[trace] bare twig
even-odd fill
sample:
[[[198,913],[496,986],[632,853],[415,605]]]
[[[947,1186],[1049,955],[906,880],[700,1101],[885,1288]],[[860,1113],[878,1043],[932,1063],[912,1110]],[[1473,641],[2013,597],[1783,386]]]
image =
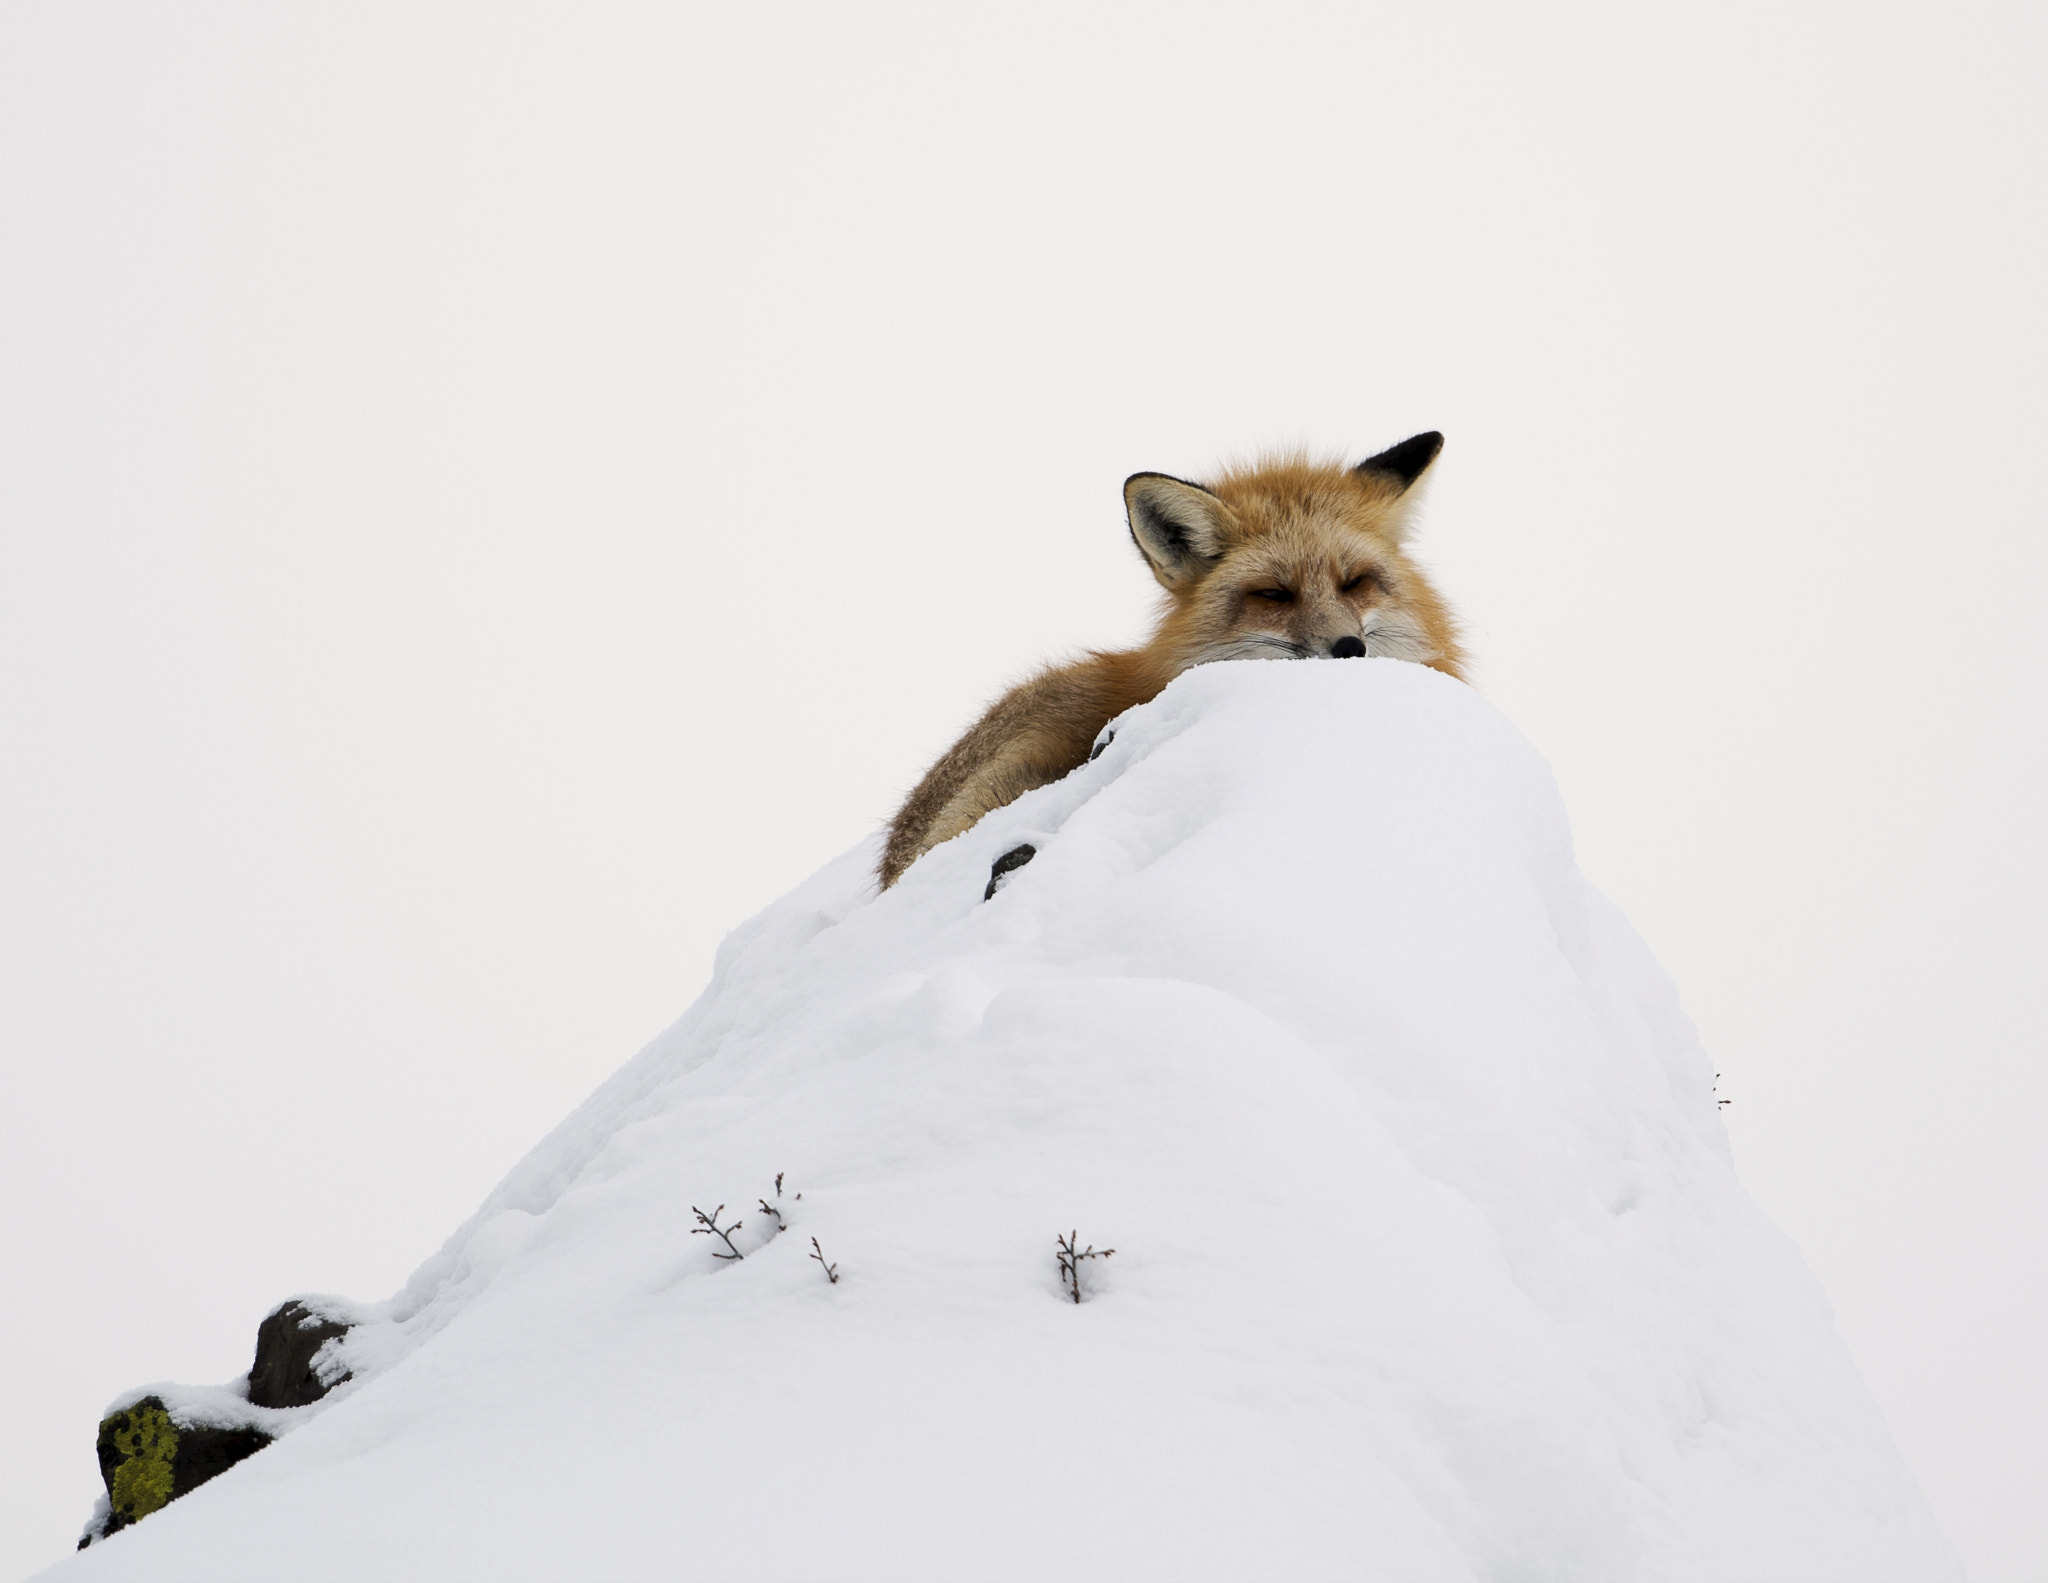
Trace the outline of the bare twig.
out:
[[[722,1214],[724,1207],[722,1203],[708,1215],[693,1205],[693,1212],[700,1224],[692,1229],[692,1234],[714,1234],[724,1241],[729,1252],[721,1253],[714,1250],[714,1258],[725,1260],[740,1260],[743,1256],[731,1241],[730,1233],[741,1228],[743,1222],[736,1220],[731,1227],[720,1228],[716,1220]]]
[[[775,1178],[776,1204],[771,1204],[764,1198],[757,1200],[764,1214],[773,1217],[775,1232],[787,1229],[787,1221],[779,1205],[782,1199],[782,1191],[786,1173],[778,1172]],[[793,1195],[792,1202],[800,1201],[803,1195],[799,1193]]]
[[[812,1240],[814,1252],[811,1257],[819,1263],[828,1277],[829,1283],[836,1284],[839,1278],[836,1272],[836,1263],[828,1263],[824,1258],[818,1239],[814,1236]]]
[[[1078,1231],[1071,1231],[1066,1237],[1057,1239],[1059,1272],[1070,1290],[1073,1302],[1078,1304],[1082,1301],[1079,1277],[1079,1268],[1082,1261],[1097,1258],[1107,1258],[1115,1252],[1114,1248],[1095,1250],[1091,1245],[1084,1250],[1078,1248]]]

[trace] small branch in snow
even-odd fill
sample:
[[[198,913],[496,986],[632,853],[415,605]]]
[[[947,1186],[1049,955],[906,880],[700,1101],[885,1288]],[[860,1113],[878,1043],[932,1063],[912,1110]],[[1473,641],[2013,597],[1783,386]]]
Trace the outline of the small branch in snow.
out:
[[[779,1206],[782,1196],[782,1189],[786,1173],[778,1172],[775,1179],[776,1204],[770,1204],[764,1197],[758,1201],[764,1214],[773,1217],[774,1228],[777,1233],[787,1228],[786,1220]],[[793,1194],[792,1202],[801,1201],[802,1193]]]
[[[1060,1274],[1071,1293],[1073,1302],[1079,1304],[1082,1300],[1079,1273],[1080,1264],[1084,1260],[1109,1257],[1117,1250],[1111,1249],[1095,1250],[1091,1245],[1084,1250],[1078,1248],[1078,1231],[1071,1231],[1066,1237],[1056,1239],[1059,1250],[1057,1262]]]
[[[836,1284],[839,1278],[836,1272],[836,1264],[827,1262],[824,1258],[818,1239],[814,1236],[812,1240],[814,1252],[811,1257],[819,1263],[828,1277],[829,1283]]]
[[[736,1220],[731,1227],[722,1228],[717,1225],[717,1218],[722,1214],[724,1207],[722,1202],[709,1216],[695,1206],[691,1208],[700,1224],[692,1229],[692,1234],[714,1234],[724,1241],[728,1251],[724,1253],[713,1252],[714,1258],[725,1260],[739,1260],[743,1257],[731,1240],[730,1233],[739,1229],[744,1222]]]
[[[1717,1108],[1727,1108],[1733,1101],[1726,1098],[1717,1098]],[[1714,1086],[1716,1090],[1722,1074],[1717,1071],[1714,1075]]]

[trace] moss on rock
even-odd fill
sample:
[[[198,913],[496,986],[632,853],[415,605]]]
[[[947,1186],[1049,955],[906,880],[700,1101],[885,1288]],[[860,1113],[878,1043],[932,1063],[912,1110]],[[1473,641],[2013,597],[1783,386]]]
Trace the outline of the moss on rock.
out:
[[[166,1505],[176,1495],[174,1467],[180,1436],[160,1398],[150,1397],[101,1421],[97,1450],[114,1515],[109,1529],[135,1522]]]
[[[269,1444],[280,1422],[275,1413],[309,1406],[349,1377],[347,1366],[328,1345],[349,1332],[349,1320],[336,1316],[336,1299],[292,1299],[272,1310],[259,1327],[255,1357],[245,1387],[194,1388],[166,1386],[106,1416],[99,1425],[97,1452],[108,1501],[94,1516],[79,1544],[82,1549],[148,1516]]]
[[[151,1514],[264,1447],[273,1437],[252,1426],[178,1425],[161,1397],[148,1396],[102,1420],[96,1448],[111,1509],[100,1538],[113,1534]]]

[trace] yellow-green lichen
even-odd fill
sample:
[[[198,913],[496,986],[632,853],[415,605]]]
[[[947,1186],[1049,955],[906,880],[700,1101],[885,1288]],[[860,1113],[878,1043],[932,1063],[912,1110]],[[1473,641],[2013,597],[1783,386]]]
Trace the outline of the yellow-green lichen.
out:
[[[134,1522],[162,1508],[174,1497],[173,1466],[179,1437],[170,1417],[156,1398],[150,1398],[102,1421],[99,1438],[103,1468],[109,1460],[108,1450],[117,1458],[109,1481],[111,1505],[116,1516],[124,1522]]]

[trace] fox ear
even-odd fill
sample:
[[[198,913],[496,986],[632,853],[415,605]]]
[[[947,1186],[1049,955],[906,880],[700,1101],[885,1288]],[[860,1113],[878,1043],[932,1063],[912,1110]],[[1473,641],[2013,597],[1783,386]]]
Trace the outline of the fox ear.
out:
[[[1163,474],[1138,472],[1125,481],[1124,493],[1131,536],[1162,586],[1174,591],[1187,588],[1206,574],[1227,547],[1235,526],[1222,502],[1205,488]]]
[[[1396,495],[1404,493],[1413,486],[1434,461],[1443,447],[1444,439],[1440,432],[1430,431],[1412,437],[1358,464],[1355,473],[1392,485]]]

